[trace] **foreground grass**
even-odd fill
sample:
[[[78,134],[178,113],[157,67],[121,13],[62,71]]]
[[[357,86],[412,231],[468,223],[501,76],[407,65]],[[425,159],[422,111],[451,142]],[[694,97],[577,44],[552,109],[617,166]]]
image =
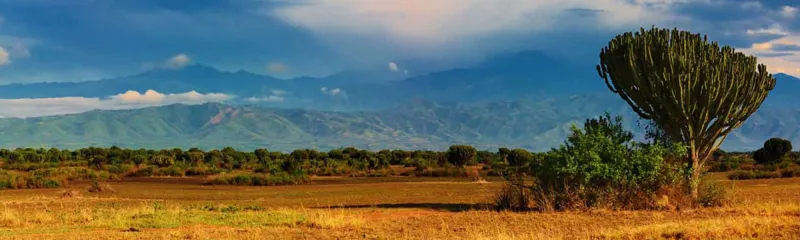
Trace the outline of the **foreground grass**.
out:
[[[591,238],[610,239],[793,239],[800,235],[800,179],[780,179],[737,181],[718,180],[737,191],[735,203],[730,207],[672,211],[603,211],[548,213],[518,213],[483,210],[483,206],[501,184],[497,181],[485,184],[433,179],[423,182],[404,182],[394,178],[382,182],[371,179],[362,183],[357,179],[325,180],[323,184],[269,187],[207,186],[187,183],[177,179],[165,179],[112,183],[117,193],[89,194],[81,183],[71,185],[71,190],[81,191],[80,197],[60,198],[60,189],[13,190],[0,192],[0,238],[21,239],[341,239],[585,239]]]

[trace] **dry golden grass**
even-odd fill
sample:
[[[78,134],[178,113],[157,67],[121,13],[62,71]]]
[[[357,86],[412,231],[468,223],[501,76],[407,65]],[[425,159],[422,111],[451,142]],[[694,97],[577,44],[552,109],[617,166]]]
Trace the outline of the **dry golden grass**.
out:
[[[116,192],[88,193],[88,183],[74,183],[67,189],[10,190],[0,192],[0,238],[7,239],[538,239],[797,239],[800,235],[800,179],[773,179],[730,182],[715,174],[709,180],[718,181],[736,190],[734,204],[728,207],[670,211],[615,211],[597,210],[585,212],[531,213],[496,212],[482,209],[503,182],[490,178],[488,184],[470,183],[469,179],[415,178],[364,179],[334,178],[319,179],[310,185],[266,187],[206,186],[196,184],[203,179],[182,178],[138,179],[110,183]],[[79,191],[74,197],[61,197],[65,191]]]

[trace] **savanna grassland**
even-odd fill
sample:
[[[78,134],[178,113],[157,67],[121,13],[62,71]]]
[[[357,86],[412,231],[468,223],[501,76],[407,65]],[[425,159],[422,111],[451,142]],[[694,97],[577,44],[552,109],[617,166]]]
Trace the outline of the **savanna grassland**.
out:
[[[90,182],[75,182],[64,188],[42,189],[4,190],[0,196],[0,238],[17,239],[314,239],[585,239],[589,238],[612,239],[690,239],[703,238],[726,239],[796,239],[800,233],[800,178],[788,178],[753,180],[727,180],[725,174],[708,175],[706,180],[719,182],[733,192],[731,205],[725,207],[648,211],[613,211],[607,210],[571,211],[550,213],[493,211],[487,208],[504,181],[490,177],[487,183],[476,183],[464,178],[411,178],[407,177],[363,178],[319,177],[309,184],[301,185],[258,187],[246,186],[216,186],[202,185],[203,179],[195,177],[171,178],[137,178],[107,182],[114,191],[89,193]]]

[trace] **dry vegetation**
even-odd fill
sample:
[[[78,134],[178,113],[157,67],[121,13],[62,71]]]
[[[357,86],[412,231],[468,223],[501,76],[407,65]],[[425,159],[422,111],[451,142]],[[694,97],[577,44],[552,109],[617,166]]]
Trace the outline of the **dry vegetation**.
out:
[[[90,192],[93,182],[75,182],[66,189],[44,189],[4,190],[0,196],[0,238],[23,239],[262,239],[554,239],[696,239],[701,238],[726,239],[792,239],[800,235],[800,178],[728,181],[723,174],[710,175],[711,181],[718,181],[735,191],[733,203],[728,207],[670,211],[618,211],[596,210],[581,212],[535,213],[495,212],[486,207],[503,182],[499,179],[488,179],[488,184],[476,184],[464,178],[346,178],[330,177],[318,178],[309,185],[263,187],[203,185],[201,178],[144,178],[108,183],[117,191],[109,192]]]

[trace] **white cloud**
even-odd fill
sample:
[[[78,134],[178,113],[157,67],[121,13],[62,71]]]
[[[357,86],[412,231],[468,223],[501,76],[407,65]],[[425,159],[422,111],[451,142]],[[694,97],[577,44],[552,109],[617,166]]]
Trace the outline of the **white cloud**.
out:
[[[407,43],[441,44],[460,41],[462,37],[483,36],[497,32],[520,31],[531,31],[557,29],[573,26],[581,26],[595,28],[647,25],[667,21],[677,17],[669,11],[673,4],[702,0],[595,0],[591,1],[577,0],[548,1],[542,0],[506,0],[499,4],[495,1],[479,0],[415,0],[395,1],[389,5],[386,1],[364,0],[312,0],[299,4],[289,4],[280,8],[270,10],[270,13],[290,23],[319,32],[336,34],[346,32],[363,35],[381,36],[385,39]],[[572,22],[575,18],[574,14],[565,14],[574,9],[589,9],[602,11],[603,18],[582,19],[580,23]]]
[[[218,93],[201,94],[195,91],[191,91],[186,93],[172,94],[164,94],[149,90],[142,94],[136,91],[130,91],[105,98],[70,97],[48,98],[16,99],[0,99],[0,112],[2,112],[4,117],[31,117],[79,113],[98,109],[107,110],[129,109],[153,106],[159,106],[179,103],[184,104],[199,104],[209,102],[221,102],[232,99],[234,96]]]
[[[339,96],[346,97],[346,92],[343,90],[339,88],[334,88],[330,89],[327,87],[322,87],[320,90],[325,94],[333,96]]]
[[[274,89],[270,90],[271,95],[263,97],[254,97],[246,98],[245,101],[252,102],[281,102],[285,101],[285,97],[284,96],[289,93],[288,92],[284,90],[277,89]]]
[[[748,54],[759,55],[758,59],[760,63],[767,65],[770,72],[779,72],[789,74],[795,76],[800,77],[800,55],[795,54],[786,56],[767,56],[771,53],[784,53],[785,51],[776,50],[775,45],[793,45],[800,46],[800,35],[789,35],[767,42],[753,44],[751,47],[747,48],[739,49],[741,51]]]
[[[2,66],[7,65],[11,63],[11,60],[8,52],[1,46],[0,47],[0,66]]]
[[[394,62],[389,62],[388,67],[390,70],[395,72],[399,71],[398,65]]]
[[[270,62],[272,63],[267,64],[267,70],[269,73],[278,74],[288,72],[290,69],[288,65],[278,62]]]
[[[273,95],[265,97],[252,97],[245,99],[245,101],[252,102],[282,102],[286,99],[284,97]]]
[[[798,11],[798,9],[790,6],[785,6],[782,8],[781,15],[787,18],[792,18],[796,16]]]
[[[181,53],[169,59],[166,63],[166,67],[169,68],[180,68],[185,66],[189,64],[191,61],[190,57],[184,53]]]
[[[269,91],[274,95],[280,96],[288,94],[288,91],[279,89],[273,89]]]

